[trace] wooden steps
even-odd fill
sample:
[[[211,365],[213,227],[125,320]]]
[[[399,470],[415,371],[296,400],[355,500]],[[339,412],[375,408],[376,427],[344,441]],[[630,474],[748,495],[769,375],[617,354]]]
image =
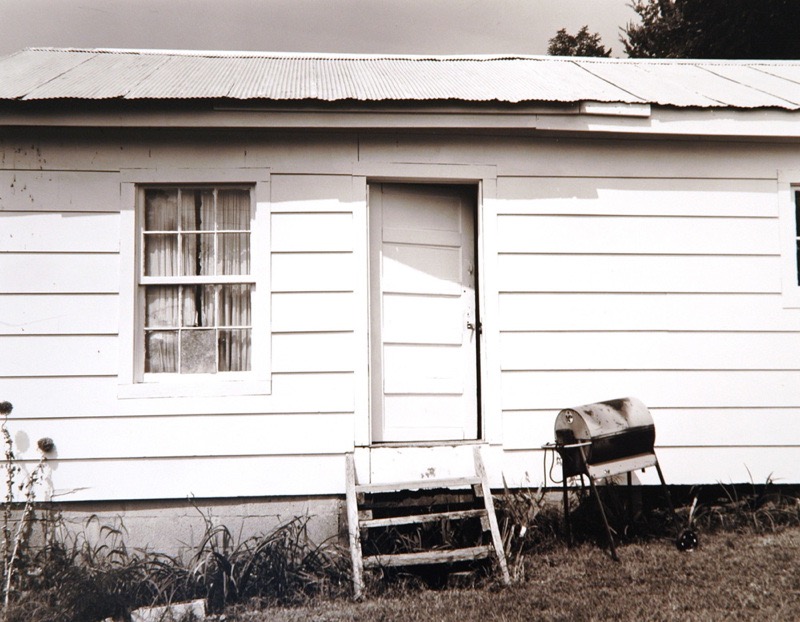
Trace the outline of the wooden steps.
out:
[[[424,490],[465,488],[482,483],[479,477],[466,477],[464,478],[434,479],[429,479],[405,482],[375,484],[355,485],[355,489],[356,493],[383,493],[403,491]]]
[[[376,555],[363,558],[364,567],[397,566],[407,566],[425,564],[450,563],[458,561],[470,561],[489,557],[493,552],[493,547],[488,545],[448,550],[435,550],[413,553],[404,553],[388,555]]]
[[[469,477],[421,480],[391,483],[369,484],[357,484],[353,455],[349,453],[346,458],[346,490],[349,539],[353,569],[354,598],[360,598],[363,591],[363,568],[441,564],[476,560],[496,556],[503,584],[511,584],[487,475],[482,460],[479,447],[474,447],[475,475]],[[482,531],[490,533],[490,543],[459,548],[438,549],[402,553],[362,555],[362,538],[369,529],[431,523],[446,520],[455,521],[480,518]],[[418,511],[412,514],[401,514],[374,518],[372,511],[361,509],[366,495],[373,496],[435,490],[452,491],[464,490],[470,491],[476,500],[482,499],[480,508],[446,511]]]

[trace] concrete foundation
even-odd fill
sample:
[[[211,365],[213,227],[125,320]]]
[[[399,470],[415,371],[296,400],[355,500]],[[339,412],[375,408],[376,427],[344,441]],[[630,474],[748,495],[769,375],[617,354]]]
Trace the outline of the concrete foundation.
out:
[[[52,512],[42,509],[37,511],[37,518],[52,517],[53,525],[62,530],[61,537],[84,535],[88,541],[95,543],[121,538],[128,550],[138,548],[185,558],[193,554],[204,538],[209,525],[213,527],[224,525],[233,536],[233,546],[253,536],[266,535],[295,518],[301,518],[305,523],[309,540],[316,545],[339,537],[342,530],[346,533],[343,510],[344,500],[337,497],[316,497],[312,499],[297,497],[255,498],[63,503],[52,505]]]

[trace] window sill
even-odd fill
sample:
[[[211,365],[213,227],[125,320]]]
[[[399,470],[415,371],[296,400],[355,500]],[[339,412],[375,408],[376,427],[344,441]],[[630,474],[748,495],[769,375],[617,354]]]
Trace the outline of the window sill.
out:
[[[267,380],[227,380],[210,382],[205,380],[201,382],[148,382],[118,385],[118,398],[123,399],[173,398],[253,396],[271,394],[271,382]]]

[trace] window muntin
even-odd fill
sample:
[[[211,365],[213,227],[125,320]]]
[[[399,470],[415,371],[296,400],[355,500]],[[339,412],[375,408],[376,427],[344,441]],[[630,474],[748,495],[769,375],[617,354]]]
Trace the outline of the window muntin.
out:
[[[255,279],[251,276],[251,236],[252,204],[251,189],[242,187],[180,187],[144,187],[141,238],[142,257],[140,277],[144,306],[142,321],[143,373],[156,376],[247,372],[251,370],[252,321],[252,297]]]

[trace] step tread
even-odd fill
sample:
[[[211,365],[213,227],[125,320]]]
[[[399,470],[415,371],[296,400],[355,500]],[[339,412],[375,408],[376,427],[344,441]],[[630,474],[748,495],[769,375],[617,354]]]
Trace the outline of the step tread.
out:
[[[480,546],[457,549],[424,551],[422,552],[363,556],[363,563],[365,567],[410,566],[414,565],[443,563],[459,561],[467,561],[486,558],[493,554],[493,548],[490,544]]]
[[[368,484],[355,484],[355,491],[358,493],[382,493],[406,491],[440,489],[463,488],[482,483],[479,477],[463,477],[458,478],[429,479],[412,481]]]
[[[360,520],[358,526],[368,528],[410,524],[434,522],[443,519],[459,520],[474,517],[486,516],[487,512],[485,508],[480,509],[460,510],[402,516],[385,517],[379,518]]]

